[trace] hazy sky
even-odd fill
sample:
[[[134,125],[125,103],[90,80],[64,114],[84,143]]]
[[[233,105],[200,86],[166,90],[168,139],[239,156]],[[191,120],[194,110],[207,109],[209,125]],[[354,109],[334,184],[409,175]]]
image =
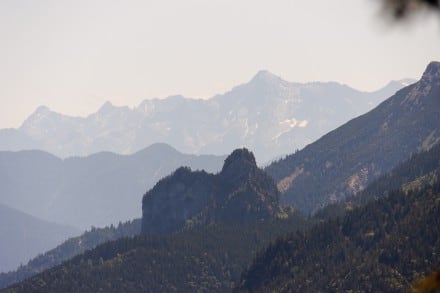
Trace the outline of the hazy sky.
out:
[[[434,15],[424,16],[410,24],[389,26],[387,22],[381,20],[377,0],[199,0],[138,0],[0,0],[0,128],[17,127],[40,105],[45,105],[54,110],[66,114],[84,116],[95,111],[108,99],[116,105],[137,105],[144,99],[180,94],[195,98],[207,98],[217,93],[222,93],[239,84],[246,82],[260,69],[266,69],[288,81],[337,81],[361,90],[375,90],[391,80],[408,77],[419,78],[429,61],[440,60],[440,18]]]

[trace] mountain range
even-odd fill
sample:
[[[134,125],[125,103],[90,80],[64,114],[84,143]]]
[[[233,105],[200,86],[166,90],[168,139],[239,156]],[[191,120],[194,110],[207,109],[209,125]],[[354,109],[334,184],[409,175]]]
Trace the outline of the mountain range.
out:
[[[296,83],[288,82],[266,71],[260,71],[247,83],[240,85],[225,93],[206,100],[191,99],[180,96],[174,96],[163,99],[145,100],[134,108],[113,106],[110,102],[106,102],[97,112],[85,117],[72,117],[57,113],[44,106],[39,107],[18,129],[0,129],[0,150],[7,150],[11,151],[37,149],[46,151],[62,158],[73,156],[86,156],[97,152],[106,151],[122,154],[132,154],[154,143],[161,142],[169,144],[183,152],[193,154],[213,154],[222,155],[230,152],[234,149],[245,146],[253,151],[261,164],[303,147],[351,119],[366,112],[413,80],[393,81],[378,91],[370,92],[361,92],[344,85],[333,82]]]
[[[0,273],[9,271],[15,269],[21,264],[25,264],[30,258],[42,253],[56,246],[68,238],[80,234],[81,231],[68,226],[51,223],[34,217],[2,204],[0,204],[0,241],[1,245],[0,254]]]
[[[271,164],[265,169],[277,182],[278,187],[282,194],[282,202],[300,209],[305,214],[313,213],[327,204],[336,202],[355,195],[366,187],[371,181],[390,170],[398,164],[416,153],[430,148],[440,141],[440,62],[430,62],[419,81],[402,89],[369,112],[354,119],[325,135],[320,139],[301,150]]]
[[[370,291],[403,292],[409,289],[412,282],[438,264],[439,230],[439,187],[438,147],[440,140],[440,62],[431,62],[419,81],[398,91],[371,111],[353,119],[300,150],[274,162],[262,170],[258,168],[252,153],[243,148],[235,151],[224,161],[223,168],[208,172],[181,167],[161,180],[144,195],[142,202],[142,235],[105,243],[56,267],[9,288],[6,292],[29,291],[123,291],[128,292],[149,291],[229,291],[237,284],[236,291],[311,291]],[[81,170],[82,176],[89,177],[99,160],[95,160]],[[121,169],[115,162],[106,160],[98,169]],[[102,196],[97,204],[91,203],[98,213],[107,210]],[[51,182],[57,179],[51,172],[39,176]],[[19,161],[4,165],[6,170],[21,166]],[[110,184],[125,171],[98,184]],[[168,161],[167,155],[156,154],[155,159]],[[296,210],[310,216],[303,218]],[[82,206],[94,195],[89,194]],[[267,71],[261,74],[267,80]],[[79,187],[83,180],[75,181]],[[29,187],[25,181],[21,188]],[[238,274],[243,271],[240,283]],[[109,189],[117,189],[118,183]]]
[[[76,157],[61,159],[45,152],[40,151],[0,152],[0,202],[29,214],[52,222],[70,225],[84,230],[93,226],[100,227],[141,217],[141,196],[161,178],[169,174],[181,166],[187,166],[197,170],[205,170],[209,172],[216,172],[220,170],[225,157],[205,155],[188,155],[180,153],[166,144],[154,144],[132,155],[120,155],[107,152],[103,152],[84,157]]]

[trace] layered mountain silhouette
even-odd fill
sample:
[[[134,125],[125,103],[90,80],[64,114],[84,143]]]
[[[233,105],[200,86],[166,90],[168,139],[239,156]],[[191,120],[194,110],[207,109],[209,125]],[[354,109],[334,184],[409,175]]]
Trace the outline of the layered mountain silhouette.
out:
[[[56,246],[69,237],[80,234],[80,231],[71,227],[56,224],[39,219],[2,204],[0,204],[0,241],[1,245],[0,254],[0,273],[15,269],[21,264],[25,264],[29,259]]]
[[[344,292],[350,290],[380,292],[405,292],[409,290],[416,277],[429,272],[438,262],[440,194],[438,148],[437,144],[431,151],[416,155],[374,184],[381,198],[370,202],[365,206],[350,210],[343,218],[327,221],[320,221],[308,230],[297,230],[305,221],[299,217],[290,217],[286,220],[258,221],[253,225],[240,226],[240,217],[236,218],[239,222],[222,225],[215,224],[185,229],[172,233],[159,234],[151,233],[149,227],[142,235],[103,244],[56,267],[10,287],[6,292],[26,291],[96,291],[103,290],[107,292],[174,291],[195,291],[226,292],[237,286],[236,291],[250,292],[283,291],[305,292],[332,291]],[[172,175],[157,184],[151,191],[166,184],[172,189],[180,182],[193,182],[189,178],[197,178],[198,174],[184,169],[179,169]],[[234,153],[237,158],[228,162],[217,176],[227,170],[252,170],[254,165],[247,152]],[[395,182],[404,189],[390,190],[382,198],[385,178],[393,188]],[[240,281],[237,274],[246,267]],[[182,191],[182,197],[191,193]],[[231,187],[241,186],[232,182]],[[235,175],[231,178],[247,178]],[[245,162],[234,166],[234,162]],[[247,267],[249,260],[253,264]]]
[[[161,180],[149,191],[143,196],[142,207],[143,212],[142,221],[142,232],[174,232],[186,227],[203,226],[211,224],[249,224],[281,217],[285,214],[279,205],[279,193],[272,178],[267,175],[257,167],[255,159],[252,153],[246,149],[237,149],[226,159],[221,172],[215,175],[207,173],[203,171],[193,172],[188,168],[179,168],[171,175]]]
[[[41,151],[0,152],[0,202],[36,217],[58,223],[68,224],[85,230],[91,226],[102,227],[119,222],[141,217],[141,209],[140,205],[143,194],[159,180],[181,166],[188,166],[194,169],[203,169],[213,173],[220,170],[225,157],[219,156],[202,155],[198,156],[182,154],[166,144],[155,144],[132,155],[119,155],[107,152],[102,152],[86,157],[77,157],[62,159]]]
[[[253,150],[260,163],[301,148],[351,119],[368,111],[401,88],[411,80],[394,81],[377,91],[368,94],[334,82],[322,83],[317,82],[304,84],[287,82],[267,71],[260,71],[247,83],[236,87],[224,94],[215,96],[207,100],[198,100],[175,96],[164,99],[145,100],[134,108],[114,106],[107,101],[97,112],[84,118],[66,116],[55,112],[44,106],[39,107],[18,129],[0,129],[0,150],[11,150],[40,149],[63,158],[73,156],[86,156],[97,152],[108,151],[123,154],[131,154],[157,142],[168,143],[182,152],[195,154],[226,154],[237,148],[245,146]]]
[[[282,192],[282,201],[286,204],[290,204],[307,214],[311,213],[328,204],[355,195],[362,190],[374,179],[390,170],[400,162],[407,159],[410,155],[430,148],[440,141],[440,62],[432,62],[427,67],[421,79],[416,83],[402,89],[371,111],[359,117],[352,120],[299,151],[273,163],[265,169],[277,182],[278,189]]]

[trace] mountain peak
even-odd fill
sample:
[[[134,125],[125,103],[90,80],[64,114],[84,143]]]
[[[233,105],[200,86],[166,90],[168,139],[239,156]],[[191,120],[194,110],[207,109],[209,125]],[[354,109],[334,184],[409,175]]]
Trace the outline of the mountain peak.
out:
[[[241,166],[241,168],[245,166],[248,168],[257,168],[257,166],[255,158],[252,152],[245,148],[241,148],[243,149],[237,149],[232,152],[226,159],[224,165],[222,169],[222,173],[228,172],[228,170],[235,170],[239,169],[236,167]]]
[[[252,78],[251,82],[273,82],[280,81],[281,79],[281,78],[273,74],[267,70],[259,70],[256,75]]]
[[[142,202],[143,217],[142,232],[169,232],[176,231],[186,226],[202,225],[215,223],[232,224],[247,224],[284,215],[283,209],[279,205],[279,193],[272,178],[256,166],[254,154],[244,148],[235,150],[225,161],[224,166],[220,174],[213,175],[202,171],[192,171],[186,167],[179,168],[174,173],[158,182],[153,189],[149,190],[144,196]]]
[[[42,105],[38,107],[35,111],[35,113],[47,113],[51,112],[50,108],[49,108],[46,106]]]
[[[98,111],[98,112],[105,113],[110,111],[114,109],[115,108],[111,102],[110,101],[106,101],[100,108]]]
[[[433,61],[429,63],[422,77],[422,81],[433,82],[439,82],[440,80],[440,62],[436,61]]]
[[[51,111],[47,106],[41,105],[25,120],[20,128],[24,129],[25,128],[30,126],[33,127],[37,121],[41,121],[51,116],[54,112]]]

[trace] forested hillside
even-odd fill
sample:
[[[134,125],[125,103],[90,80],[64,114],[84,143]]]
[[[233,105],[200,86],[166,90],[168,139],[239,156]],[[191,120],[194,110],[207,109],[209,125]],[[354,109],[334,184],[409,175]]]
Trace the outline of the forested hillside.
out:
[[[293,233],[279,239],[258,255],[252,264],[242,276],[240,285],[237,291],[252,292],[282,291],[305,292],[346,292],[350,290],[364,292],[407,292],[414,281],[440,264],[440,183],[437,177],[433,182],[423,187],[407,190],[394,190],[385,197],[371,202],[366,206],[354,209],[344,217],[321,223],[304,233]]]
[[[30,277],[45,270],[60,264],[65,261],[88,250],[93,248],[102,243],[125,237],[131,237],[140,234],[141,228],[141,219],[137,219],[135,220],[121,223],[115,227],[113,225],[103,228],[93,228],[79,236],[71,238],[65,241],[57,247],[39,255],[32,259],[26,264],[19,267],[17,270],[0,274],[0,289]]]
[[[303,218],[292,214],[287,220],[278,220],[261,222],[250,226],[237,225],[215,225],[168,234],[156,235],[147,233],[133,238],[124,238],[116,241],[103,244],[52,269],[46,271],[7,289],[3,292],[144,292],[167,292],[171,291],[186,292],[204,291],[209,292],[223,292],[232,290],[234,282],[238,281],[241,272],[252,259],[256,251],[261,247],[277,237],[296,230],[305,228],[306,222]]]

